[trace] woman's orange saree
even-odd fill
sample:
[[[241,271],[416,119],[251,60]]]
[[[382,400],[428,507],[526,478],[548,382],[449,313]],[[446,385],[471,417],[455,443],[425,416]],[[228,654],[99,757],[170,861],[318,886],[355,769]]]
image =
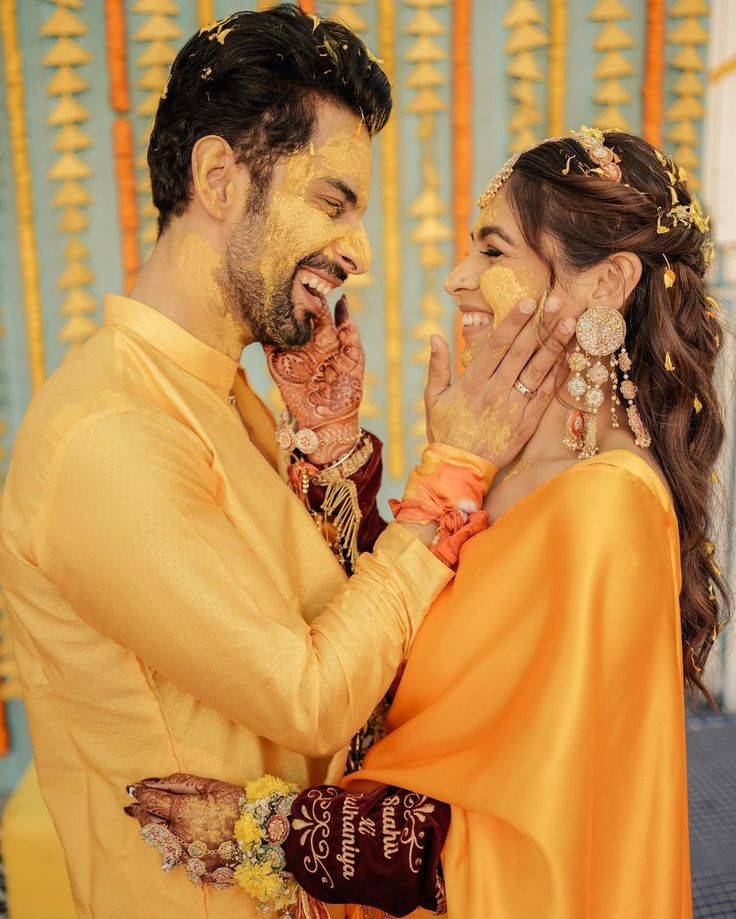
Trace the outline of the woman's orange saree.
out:
[[[353,791],[374,783],[395,784],[451,803],[452,823],[443,856],[450,919],[689,919],[691,912],[679,597],[680,577],[677,521],[666,488],[645,461],[631,451],[611,451],[579,464],[541,486],[463,548],[457,576],[436,601],[413,646],[389,720],[389,735],[369,752],[364,769],[342,781]]]

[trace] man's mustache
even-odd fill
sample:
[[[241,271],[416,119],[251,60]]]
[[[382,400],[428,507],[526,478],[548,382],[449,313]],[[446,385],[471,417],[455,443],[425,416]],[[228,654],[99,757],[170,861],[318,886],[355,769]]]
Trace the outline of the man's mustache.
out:
[[[318,270],[330,275],[340,284],[344,283],[348,276],[344,269],[336,263],[324,256],[314,255],[316,256],[310,256],[300,262],[297,271],[303,267]]]

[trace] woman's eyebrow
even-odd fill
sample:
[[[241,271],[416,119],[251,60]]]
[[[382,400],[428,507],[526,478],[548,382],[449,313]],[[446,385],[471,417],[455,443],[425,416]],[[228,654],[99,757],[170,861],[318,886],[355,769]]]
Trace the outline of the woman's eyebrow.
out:
[[[492,235],[496,235],[513,248],[516,244],[500,226],[496,225],[485,225],[476,232],[471,232],[471,241],[476,242],[476,236],[479,241],[483,241],[485,237]]]

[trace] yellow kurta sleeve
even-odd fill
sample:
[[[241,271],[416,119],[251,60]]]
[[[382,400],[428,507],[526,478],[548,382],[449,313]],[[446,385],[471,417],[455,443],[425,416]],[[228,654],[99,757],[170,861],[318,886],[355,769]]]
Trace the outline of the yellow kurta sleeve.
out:
[[[691,916],[681,653],[677,522],[662,484],[640,457],[618,451],[576,466],[538,490],[464,547],[456,579],[435,603],[416,640],[389,721],[390,735],[369,753],[364,771],[346,779],[352,788],[366,781],[396,784],[452,803],[452,824],[443,858],[450,919],[686,919]]]
[[[32,544],[36,563],[80,618],[136,654],[146,666],[258,735],[305,755],[329,755],[344,746],[389,685],[429,604],[451,575],[407,530],[392,524],[379,540],[373,553],[362,558],[355,574],[322,613],[307,625],[295,600],[258,558],[253,546],[235,528],[218,502],[218,477],[203,441],[163,412],[115,410],[97,413],[75,424],[58,444],[51,462]]]

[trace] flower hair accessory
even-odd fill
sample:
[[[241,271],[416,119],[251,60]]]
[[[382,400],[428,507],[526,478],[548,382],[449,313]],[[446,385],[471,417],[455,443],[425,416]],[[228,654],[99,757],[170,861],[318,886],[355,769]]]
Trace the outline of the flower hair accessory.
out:
[[[571,135],[586,151],[589,158],[595,163],[595,167],[588,170],[615,182],[622,182],[622,172],[618,164],[622,161],[612,148],[605,145],[605,131],[583,125],[578,131],[572,131]]]

